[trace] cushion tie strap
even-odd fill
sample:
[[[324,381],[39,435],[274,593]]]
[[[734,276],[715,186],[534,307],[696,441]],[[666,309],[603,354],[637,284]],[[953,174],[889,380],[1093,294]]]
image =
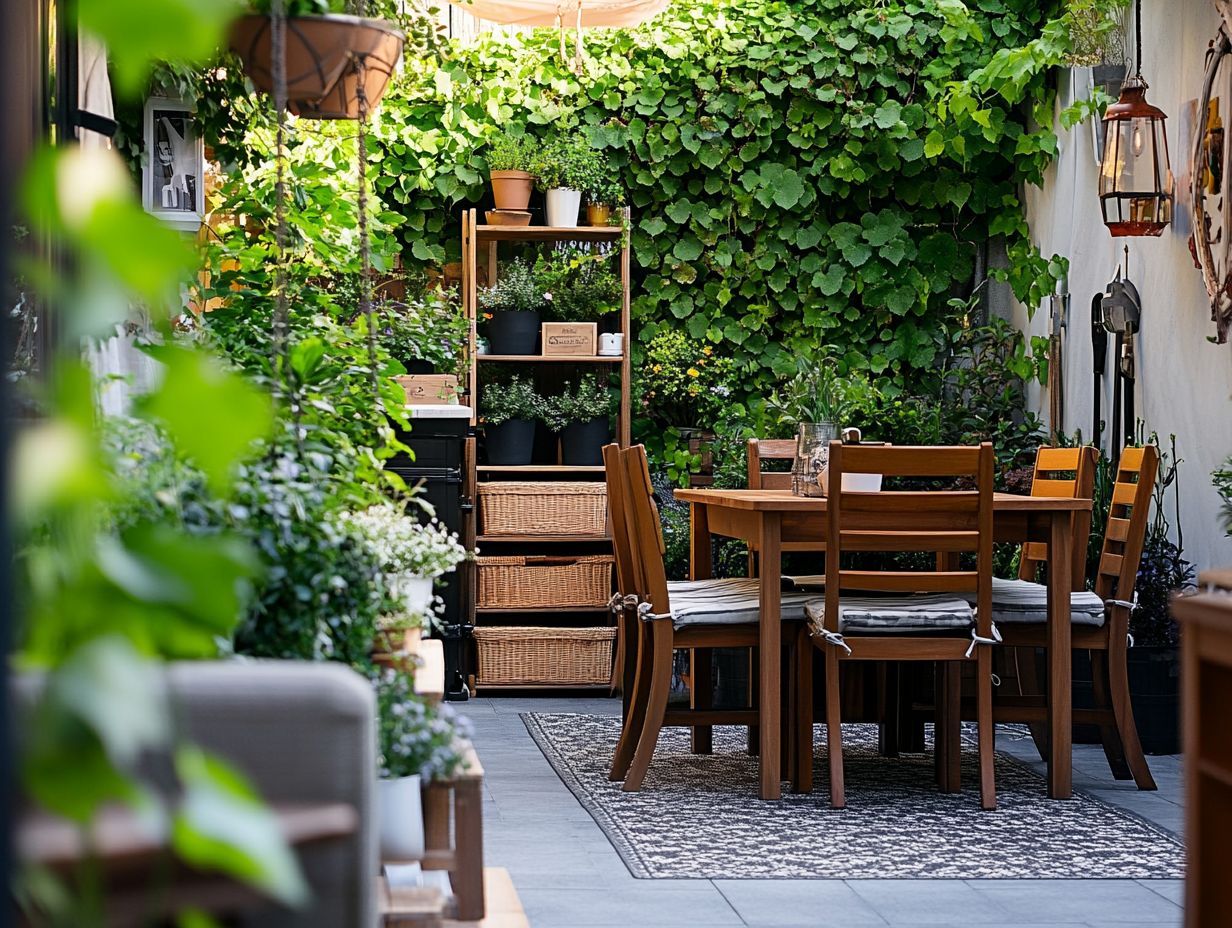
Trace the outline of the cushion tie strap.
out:
[[[852,650],[846,642],[842,634],[822,628],[816,630],[816,634],[829,644],[843,649],[848,655],[852,655]]]
[[[1105,600],[1105,607],[1119,606],[1132,612],[1138,609],[1139,605],[1137,601],[1137,596],[1135,592],[1135,598],[1133,602],[1117,599],[1111,599]]]
[[[971,632],[972,641],[964,655],[966,659],[971,659],[977,644],[992,645],[996,645],[1002,643],[1002,637],[994,622],[991,627],[992,638],[983,637],[978,634],[977,630],[973,628]]]
[[[654,613],[652,604],[649,602],[640,602],[637,607],[639,617],[644,620],[651,621],[666,619],[674,619],[674,614],[670,612],[661,614]]]
[[[618,592],[613,594],[607,605],[610,613],[619,614],[625,609],[638,607],[640,603],[639,597],[633,594],[623,595]]]

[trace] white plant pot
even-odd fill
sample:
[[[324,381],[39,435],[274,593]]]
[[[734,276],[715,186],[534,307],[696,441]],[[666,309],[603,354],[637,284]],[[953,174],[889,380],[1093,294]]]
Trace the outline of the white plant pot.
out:
[[[546,217],[547,225],[551,227],[577,227],[581,205],[581,192],[567,188],[556,188],[546,191]]]
[[[388,584],[392,594],[402,601],[408,613],[425,614],[430,610],[433,598],[434,579],[430,577],[418,577],[403,575],[393,575],[388,578]]]
[[[421,860],[425,852],[424,820],[422,802],[421,779],[418,775],[392,779],[382,779],[378,781],[377,800],[381,856],[383,860],[405,862]]]

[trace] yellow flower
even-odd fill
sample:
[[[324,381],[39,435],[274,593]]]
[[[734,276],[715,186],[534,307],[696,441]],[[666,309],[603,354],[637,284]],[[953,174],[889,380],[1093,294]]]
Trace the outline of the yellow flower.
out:
[[[692,367],[687,370],[687,374],[691,377],[695,378],[700,376],[700,372],[696,368],[692,368]]]
[[[653,373],[658,373],[662,371],[662,366],[656,363],[652,368]]]
[[[703,354],[708,357],[713,354],[713,350],[711,346],[708,345],[703,347]]]

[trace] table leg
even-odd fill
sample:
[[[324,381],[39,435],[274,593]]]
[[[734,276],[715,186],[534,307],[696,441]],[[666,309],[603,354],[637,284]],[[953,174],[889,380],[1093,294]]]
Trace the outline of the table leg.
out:
[[[1048,724],[1049,733],[1048,782],[1049,795],[1055,799],[1069,799],[1072,794],[1072,645],[1071,606],[1072,544],[1071,521],[1067,515],[1057,514],[1051,519],[1048,565]]]
[[[712,551],[712,541],[708,526],[708,513],[705,505],[690,504],[690,580],[711,579],[713,558]]]
[[[759,652],[760,674],[760,795],[763,800],[778,800],[781,796],[780,768],[781,664],[781,513],[763,511],[760,515],[759,550],[761,567],[760,598],[760,645]]]

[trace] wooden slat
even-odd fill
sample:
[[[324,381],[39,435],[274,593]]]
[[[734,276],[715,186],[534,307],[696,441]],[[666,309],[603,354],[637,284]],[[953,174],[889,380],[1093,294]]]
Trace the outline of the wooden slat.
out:
[[[1098,571],[1101,574],[1115,577],[1120,575],[1123,559],[1121,555],[1113,554],[1105,550],[1102,554],[1100,559]]]
[[[877,493],[843,492],[841,501],[844,517],[860,513],[895,513],[899,512],[968,514],[978,512],[979,497],[976,491],[882,491]]]
[[[1128,447],[1122,450],[1118,464],[1118,469],[1136,471],[1142,467],[1145,453],[1145,446],[1139,446],[1137,447]]]
[[[866,590],[896,592],[949,592],[974,591],[978,580],[978,572],[970,571],[915,572],[905,571],[845,571],[839,571],[840,590]]]
[[[1080,447],[1064,448],[1041,447],[1037,452],[1035,467],[1037,473],[1057,471],[1076,471],[1082,453],[1085,449]]]
[[[1130,520],[1116,517],[1109,517],[1106,525],[1105,538],[1106,542],[1124,542],[1128,539],[1131,525]]]
[[[979,533],[975,531],[940,531],[908,532],[897,531],[842,531],[841,536],[843,550],[899,552],[912,551],[957,552],[974,551],[978,549]]]
[[[391,887],[384,876],[378,878],[378,912],[383,928],[437,928],[441,926],[445,903],[444,896],[438,887]]]
[[[1112,497],[1112,505],[1127,505],[1131,506],[1135,504],[1138,488],[1136,484],[1119,482],[1114,485]]]
[[[1054,479],[1043,478],[1034,480],[1032,486],[1032,496],[1074,496],[1076,480]]]
[[[979,447],[866,446],[860,445],[843,446],[843,469],[848,472],[879,473],[888,476],[929,477],[975,476],[979,465]]]

